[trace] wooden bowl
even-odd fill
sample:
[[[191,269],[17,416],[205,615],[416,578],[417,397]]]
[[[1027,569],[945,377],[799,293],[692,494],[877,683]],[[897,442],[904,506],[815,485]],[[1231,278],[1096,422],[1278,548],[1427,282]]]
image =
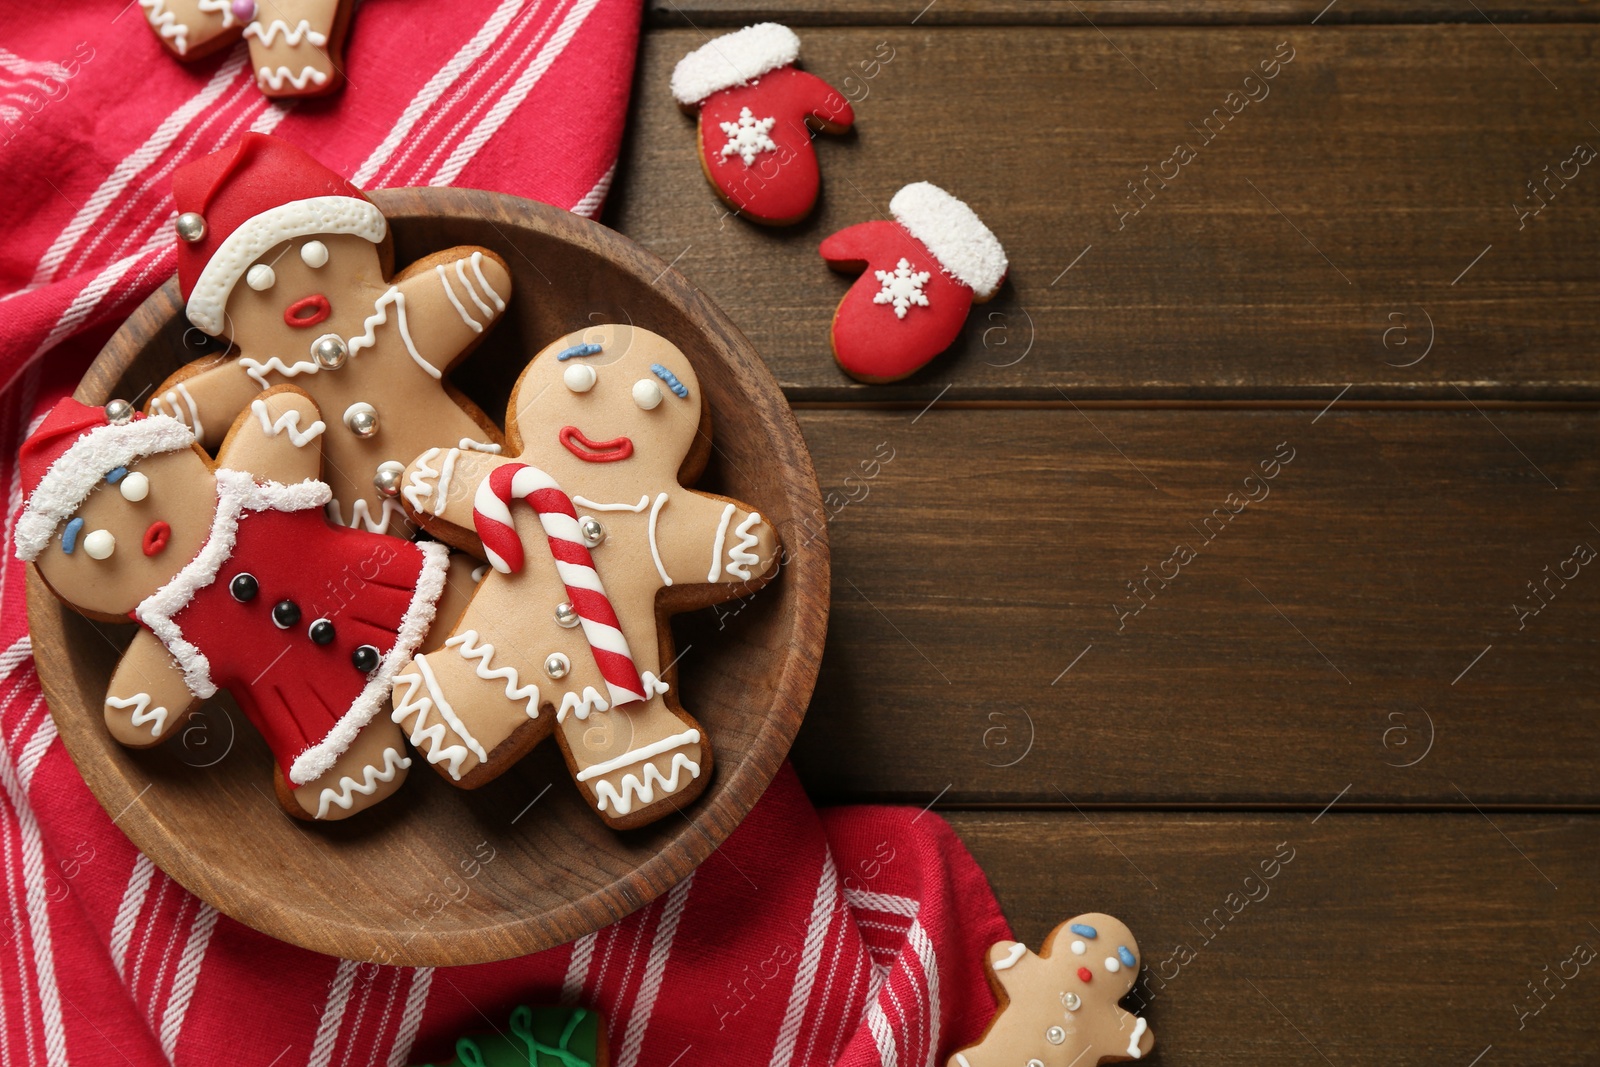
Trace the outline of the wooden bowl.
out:
[[[347,822],[310,826],[288,818],[274,801],[269,751],[228,698],[210,701],[178,738],[147,752],[125,750],[108,737],[101,711],[110,673],[134,628],[93,624],[59,603],[36,577],[29,578],[29,618],[42,686],[66,748],[100,803],[156,865],[223,913],[282,940],[340,957],[413,965],[461,965],[512,957],[565,943],[624,917],[683,879],[727,837],[762,794],[790,748],[810,698],[822,650],[830,594],[827,540],[807,531],[822,509],[817,483],[800,431],[772,374],[730,320],[666,264],[611,230],[553,207],[485,192],[421,188],[372,194],[391,222],[398,265],[456,244],[481,244],[503,255],[517,282],[512,308],[453,378],[486,412],[503,413],[511,385],[528,358],[551,339],[592,322],[630,322],[661,333],[688,352],[712,408],[716,450],[700,485],[750,501],[782,531],[787,555],[780,577],[752,598],[676,619],[681,692],[718,749],[714,781],[684,812],[637,831],[612,832],[583,803],[551,741],[482,790],[460,792],[422,765],[394,798]],[[180,365],[216,347],[183,319],[175,279],[151,296],[116,333],[81,382],[75,396],[88,404],[142,396]]]

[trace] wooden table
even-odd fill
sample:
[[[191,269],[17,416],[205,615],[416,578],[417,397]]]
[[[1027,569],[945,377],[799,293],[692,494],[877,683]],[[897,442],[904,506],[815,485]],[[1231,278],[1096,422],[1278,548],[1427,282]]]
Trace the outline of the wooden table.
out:
[[[1600,566],[1579,562],[1599,549],[1600,163],[1571,163],[1577,144],[1600,148],[1600,5],[1521,0],[1186,2],[1179,0],[862,1],[653,0],[642,48],[632,123],[607,218],[719,301],[763,353],[799,412],[827,497],[835,567],[832,631],[817,694],[793,758],[816,801],[930,804],[950,820],[984,868],[1017,934],[1031,944],[1076,911],[1107,910],[1130,922],[1160,983],[1147,1011],[1165,1064],[1593,1064],[1600,1041],[1600,972],[1568,961],[1599,945]],[[884,214],[895,189],[924,178],[966,197],[1008,246],[1011,282],[975,313],[958,345],[913,379],[886,388],[855,385],[829,359],[827,324],[850,280],[826,270],[815,247],[831,231]],[[819,140],[825,193],[809,221],[776,233],[728,216],[698,172],[692,128],[666,91],[672,64],[708,36],[770,16],[801,30],[804,64],[855,100],[858,132]],[[1196,133],[1252,70],[1285,48],[1293,53],[1264,96]],[[1143,185],[1180,140],[1200,145],[1177,179]],[[1263,892],[1247,875],[1285,853],[1292,856]]]

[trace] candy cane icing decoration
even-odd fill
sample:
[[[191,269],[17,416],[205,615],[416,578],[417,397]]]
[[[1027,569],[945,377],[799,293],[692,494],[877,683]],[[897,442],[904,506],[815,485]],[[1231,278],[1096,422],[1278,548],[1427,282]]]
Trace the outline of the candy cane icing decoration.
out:
[[[612,708],[649,699],[612,605],[606,594],[588,548],[582,542],[576,512],[570,498],[546,472],[527,464],[509,463],[495,469],[480,484],[474,497],[474,526],[492,566],[501,573],[516,573],[524,566],[524,548],[511,519],[510,502],[519,499],[533,508],[544,530],[557,567],[601,675],[607,683]]]

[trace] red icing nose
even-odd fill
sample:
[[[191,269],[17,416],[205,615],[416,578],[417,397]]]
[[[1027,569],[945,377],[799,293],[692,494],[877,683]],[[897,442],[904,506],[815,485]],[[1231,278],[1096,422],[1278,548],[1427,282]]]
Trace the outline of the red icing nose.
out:
[[[152,557],[158,554],[166,548],[170,540],[171,532],[168,522],[158,520],[149,526],[142,539],[142,547],[144,555]]]
[[[291,304],[284,312],[284,320],[288,326],[299,328],[314,326],[324,321],[332,313],[328,299],[323,294],[313,294]]]

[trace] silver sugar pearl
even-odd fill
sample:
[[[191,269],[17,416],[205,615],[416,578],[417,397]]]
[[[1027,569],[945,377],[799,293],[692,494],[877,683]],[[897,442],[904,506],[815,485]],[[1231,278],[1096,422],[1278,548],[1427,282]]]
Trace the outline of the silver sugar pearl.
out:
[[[112,424],[120,424],[132,420],[134,409],[130,403],[122,399],[114,399],[105,404],[105,415],[108,422]]]
[[[560,602],[555,609],[555,621],[564,628],[572,628],[577,626],[581,621],[578,614],[569,602]]]
[[[179,215],[175,221],[175,228],[178,238],[187,243],[193,243],[203,240],[207,231],[205,220],[198,212],[186,212]]]
[[[369,404],[354,405],[346,412],[344,421],[353,434],[362,438],[372,438],[378,431],[379,425],[376,413]]]
[[[580,521],[580,533],[585,545],[590,548],[596,547],[605,539],[605,532],[601,523],[593,517],[585,516]]]
[[[1036,1057],[1035,1059],[1031,1059],[1027,1062],[1026,1067],[1045,1067],[1044,1063]]]
[[[343,339],[334,334],[324,334],[315,340],[311,347],[311,354],[321,368],[329,370],[336,370],[343,366],[348,356],[348,347]]]
[[[1046,1040],[1053,1045],[1059,1045],[1064,1042],[1066,1035],[1064,1029],[1059,1026],[1050,1026],[1045,1033]]]
[[[1071,992],[1066,992],[1062,997],[1062,1002],[1068,1011],[1077,1011],[1081,1005],[1081,1000],[1078,994]]]
[[[569,673],[570,663],[567,657],[561,653],[554,653],[547,657],[544,666],[545,672],[553,679],[561,679]]]
[[[404,466],[396,461],[388,461],[379,465],[373,479],[374,486],[378,493],[385,497],[394,497],[398,494],[402,485]]]

